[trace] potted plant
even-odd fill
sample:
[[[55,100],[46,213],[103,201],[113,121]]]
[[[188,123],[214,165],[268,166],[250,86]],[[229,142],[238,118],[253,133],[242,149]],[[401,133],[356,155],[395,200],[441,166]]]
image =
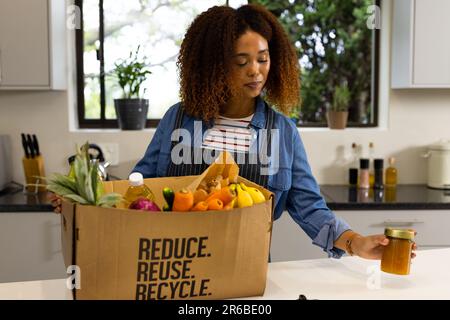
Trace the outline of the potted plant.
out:
[[[119,124],[119,127],[123,130],[140,130],[144,128],[146,123],[148,110],[148,100],[142,98],[143,93],[145,93],[145,89],[141,91],[141,85],[146,79],[147,75],[152,73],[148,69],[148,65],[145,61],[145,59],[139,59],[138,55],[140,47],[139,45],[134,54],[131,50],[129,57],[115,63],[115,67],[113,73],[117,79],[118,83],[122,90],[122,99],[114,99],[115,109]]]
[[[350,98],[350,91],[348,87],[347,83],[345,83],[335,87],[335,89],[331,106],[327,112],[327,120],[329,128],[334,129],[344,129],[347,124],[348,114],[348,110]]]

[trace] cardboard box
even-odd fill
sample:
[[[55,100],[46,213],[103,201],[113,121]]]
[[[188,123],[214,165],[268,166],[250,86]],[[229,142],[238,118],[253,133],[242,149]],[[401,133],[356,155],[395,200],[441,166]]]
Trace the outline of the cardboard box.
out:
[[[263,295],[265,289],[273,216],[273,195],[268,191],[239,176],[238,181],[257,187],[264,193],[268,201],[246,208],[238,208],[228,211],[186,212],[167,212],[156,213],[132,210],[79,205],[63,201],[61,218],[63,251],[66,267],[76,264],[79,268],[80,289],[74,289],[74,299],[217,299]],[[155,194],[155,202],[162,208],[164,201],[161,190],[167,186],[177,190],[187,186],[196,186],[206,176],[216,174],[218,170],[224,173],[234,169],[230,167],[213,164],[200,176],[176,177],[145,179],[145,183]],[[124,194],[128,186],[128,180],[105,182],[106,192],[116,192]]]

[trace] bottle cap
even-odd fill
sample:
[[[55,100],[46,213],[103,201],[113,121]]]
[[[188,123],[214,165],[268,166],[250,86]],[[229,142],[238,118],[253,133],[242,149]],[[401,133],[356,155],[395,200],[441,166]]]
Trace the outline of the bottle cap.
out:
[[[388,159],[390,165],[393,166],[395,162],[395,158],[394,157],[390,157],[389,160]]]
[[[129,182],[131,186],[138,186],[143,185],[143,175],[141,173],[137,172],[134,172],[130,174],[129,178]]]
[[[369,159],[361,158],[360,161],[360,169],[369,169]]]
[[[384,159],[374,159],[374,168],[375,170],[379,169],[383,169]]]
[[[358,181],[358,169],[356,168],[350,168],[349,171],[349,184],[353,186],[356,186]]]

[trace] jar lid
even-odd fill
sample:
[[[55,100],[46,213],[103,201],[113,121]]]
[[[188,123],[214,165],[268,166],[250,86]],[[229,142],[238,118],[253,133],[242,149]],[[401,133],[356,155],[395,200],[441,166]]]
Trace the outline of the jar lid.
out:
[[[432,150],[440,150],[449,151],[450,149],[450,140],[442,140],[437,143],[434,144],[429,147]]]
[[[387,236],[395,238],[411,240],[414,240],[415,233],[414,230],[408,229],[402,229],[386,228],[384,234]]]

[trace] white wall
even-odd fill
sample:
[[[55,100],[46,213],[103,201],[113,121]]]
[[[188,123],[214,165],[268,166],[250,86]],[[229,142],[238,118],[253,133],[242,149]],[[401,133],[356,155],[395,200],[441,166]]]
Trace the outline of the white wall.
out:
[[[426,162],[420,158],[420,153],[425,150],[427,145],[441,138],[450,138],[450,90],[389,90],[389,35],[390,20],[389,12],[383,12],[382,39],[384,56],[381,64],[383,69],[380,84],[383,95],[380,108],[388,108],[388,121],[386,129],[362,129],[301,131],[303,139],[313,171],[319,183],[337,184],[346,182],[347,171],[340,167],[339,156],[343,150],[349,151],[352,141],[366,146],[373,141],[378,156],[387,157],[393,155],[398,158],[399,177],[400,183],[426,183]],[[133,166],[143,155],[153,134],[151,130],[136,132],[122,132],[113,130],[102,132],[70,132],[69,110],[74,111],[73,91],[63,92],[26,92],[22,91],[10,92],[0,91],[0,134],[7,134],[11,136],[13,147],[13,180],[23,183],[24,179],[21,161],[23,154],[20,139],[20,132],[35,133],[39,137],[47,173],[68,171],[66,158],[74,152],[76,143],[81,144],[87,140],[91,142],[115,142],[119,144],[121,166],[111,168],[111,173],[125,178]],[[68,77],[73,80],[73,70]]]

